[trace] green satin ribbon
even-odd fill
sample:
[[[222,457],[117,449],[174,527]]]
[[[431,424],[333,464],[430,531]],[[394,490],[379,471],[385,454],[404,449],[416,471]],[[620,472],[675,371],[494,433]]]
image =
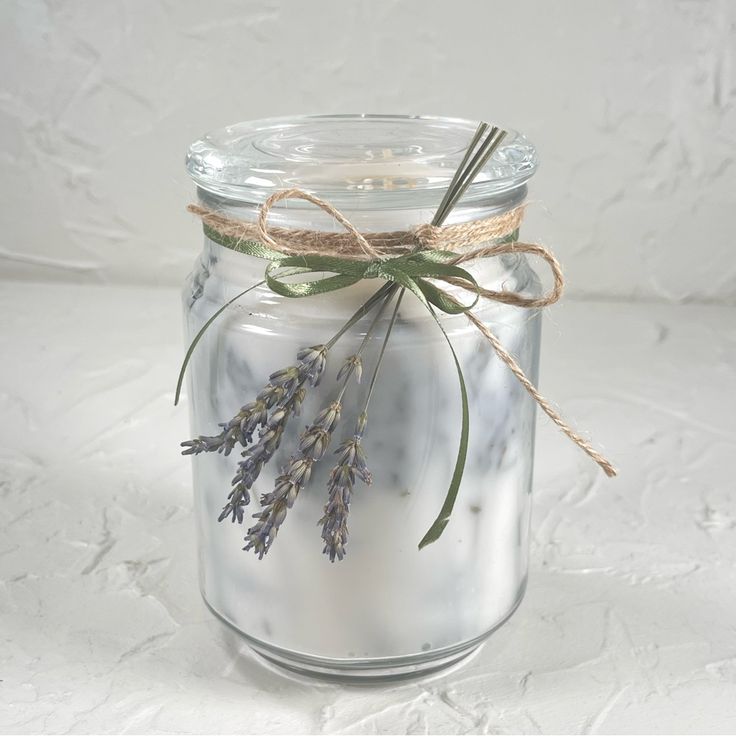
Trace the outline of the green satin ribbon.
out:
[[[269,261],[265,271],[265,280],[270,290],[285,297],[297,298],[324,294],[351,286],[363,280],[376,278],[394,282],[411,291],[421,299],[425,305],[430,304],[447,314],[458,314],[472,309],[479,299],[477,280],[466,270],[451,263],[458,257],[455,252],[436,250],[422,250],[396,257],[364,261],[333,256],[313,255],[289,256],[271,249],[256,241],[242,240],[223,235],[212,228],[204,224],[205,235],[215,242],[232,250]],[[463,305],[429,282],[428,278],[441,280],[460,279],[466,282],[468,291],[475,291],[475,296],[471,304]],[[295,275],[332,273],[336,275],[306,280],[291,280]],[[286,280],[285,270],[290,280]]]
[[[437,517],[419,544],[419,550],[438,539],[449,521],[463,476],[468,446],[469,430],[469,410],[466,386],[458,357],[434,309],[453,315],[466,312],[473,308],[479,299],[479,286],[475,278],[466,270],[453,264],[458,255],[450,251],[424,249],[400,256],[363,261],[332,256],[308,255],[290,256],[267,247],[256,241],[242,240],[224,235],[205,224],[204,233],[211,240],[234,251],[269,261],[266,266],[264,280],[237,295],[216,312],[205,324],[191,344],[183,362],[177,386],[175,403],[178,401],[186,368],[195,346],[211,323],[232,303],[249,291],[265,283],[271,291],[288,298],[299,298],[325,294],[348,287],[367,279],[381,279],[411,291],[426,307],[442,332],[450,348],[457,371],[461,393],[462,412],[459,447],[454,470],[444,503]],[[426,279],[461,282],[463,287],[475,295],[470,304],[463,304]],[[301,279],[297,277],[316,274],[319,278]]]

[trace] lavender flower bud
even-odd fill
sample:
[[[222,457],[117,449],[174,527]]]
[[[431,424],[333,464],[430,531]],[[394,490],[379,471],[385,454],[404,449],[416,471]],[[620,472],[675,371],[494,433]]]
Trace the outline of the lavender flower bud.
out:
[[[270,382],[276,386],[282,388],[287,396],[290,396],[299,384],[301,377],[299,368],[291,366],[272,373],[269,377]]]
[[[248,530],[245,538],[246,544],[244,550],[254,550],[260,559],[267,553],[286,517],[288,509],[292,507],[302,487],[308,483],[314,463],[321,458],[329,445],[332,431],[339,420],[340,410],[340,402],[334,402],[321,412],[313,424],[309,426],[301,436],[299,443],[299,451],[293,455],[283,473],[277,478],[273,491],[261,496],[262,511],[254,516],[257,520]]]
[[[360,383],[362,378],[362,360],[359,355],[352,355],[345,360],[335,380],[340,381],[343,377],[347,377],[351,372],[354,373],[357,383]]]
[[[264,402],[269,409],[276,405],[280,404],[283,400],[286,392],[283,387],[284,386],[269,384],[257,395],[257,400]]]
[[[267,428],[273,429],[279,427],[283,424],[287,417],[288,411],[283,408],[279,408],[273,411],[267,422]]]
[[[362,412],[359,416],[356,423],[355,436],[361,439],[364,433],[367,422],[367,412]]]
[[[244,512],[244,508],[250,501],[250,496],[246,488],[240,484],[231,491],[228,497],[228,502],[224,507],[218,519],[219,522],[223,521],[226,517],[231,516],[231,522],[243,523]]]
[[[320,383],[321,376],[326,366],[327,347],[323,345],[319,345],[300,350],[297,357],[300,362],[300,371],[309,381],[312,386],[316,386]]]
[[[371,481],[371,475],[367,467],[365,454],[361,446],[361,436],[357,431],[353,438],[343,443],[337,450],[338,462],[331,472],[328,484],[328,501],[324,508],[324,514],[319,523],[322,525],[323,553],[327,555],[331,562],[344,559],[348,535],[347,518],[356,476],[369,485]],[[357,429],[362,433],[365,428],[366,417],[364,412],[359,419]]]
[[[223,439],[219,436],[210,437],[206,436],[199,436],[198,438],[182,442],[180,446],[186,448],[182,451],[182,455],[187,455],[198,454],[202,452],[209,452],[221,449]]]
[[[304,387],[300,387],[294,391],[291,401],[291,411],[293,416],[299,416],[301,411],[301,406],[303,402],[306,395],[306,390]]]
[[[330,434],[324,429],[316,427],[305,432],[299,444],[299,448],[302,453],[311,457],[315,460],[319,460],[324,455],[330,440]]]
[[[287,508],[285,502],[277,502],[274,506],[274,511],[271,517],[272,523],[275,528],[278,528],[282,524],[286,517],[287,512]]]
[[[299,457],[297,456],[290,461],[287,474],[294,482],[300,485],[306,485],[309,481],[314,460],[313,458],[307,457]]]
[[[339,421],[341,413],[341,406],[340,402],[336,401],[330,404],[329,406],[322,410],[316,419],[313,425],[323,427],[327,432],[331,433]]]

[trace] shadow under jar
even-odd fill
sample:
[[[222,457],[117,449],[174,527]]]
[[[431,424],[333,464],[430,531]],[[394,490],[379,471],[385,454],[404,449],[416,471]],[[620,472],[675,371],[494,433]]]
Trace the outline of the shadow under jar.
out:
[[[238,446],[228,458],[214,452],[193,457],[201,591],[210,609],[244,636],[252,648],[270,660],[297,671],[341,678],[392,678],[430,672],[465,657],[512,614],[523,596],[527,573],[535,414],[534,402],[465,315],[439,315],[457,353],[466,380],[470,410],[470,436],[465,470],[452,518],[440,539],[420,551],[417,546],[441,508],[453,473],[461,430],[461,400],[457,374],[450,350],[436,323],[413,295],[404,296],[373,394],[363,444],[374,480],[369,487],[356,480],[348,521],[350,534],[344,559],[333,564],[323,552],[319,524],[327,498],[327,479],[337,457],[331,451],[351,437],[392,310],[386,309],[363,353],[364,380],[348,387],[332,444],[286,517],[273,546],[262,560],[242,547],[261,493],[272,491],[276,477],[297,447],[299,433],[339,392],[335,377],[345,358],[355,353],[371,321],[371,315],[345,334],[330,352],[321,384],[309,390],[300,417],[292,418],[278,452],[260,474],[242,525],[218,521],[240,458]],[[246,122],[211,133],[191,146],[186,163],[202,204],[239,220],[256,221],[259,205],[276,190],[298,186],[332,203],[361,231],[404,230],[430,221],[476,128],[471,121],[438,118],[358,115],[299,117]],[[189,382],[192,435],[213,435],[265,386],[272,371],[295,364],[299,349],[327,342],[382,282],[371,280],[324,295],[289,300],[261,286],[235,303],[207,330],[192,357]],[[263,278],[265,262],[230,250],[204,237],[204,249],[184,287],[184,319],[188,343],[225,302]],[[536,164],[534,148],[522,135],[510,133],[447,220],[448,225],[498,215],[522,204]],[[481,300],[473,311],[486,322],[534,382],[537,375],[541,315],[537,311]],[[464,263],[485,288],[540,295],[540,282],[522,254]],[[268,225],[340,232],[341,225],[310,203],[292,199],[273,208]]]

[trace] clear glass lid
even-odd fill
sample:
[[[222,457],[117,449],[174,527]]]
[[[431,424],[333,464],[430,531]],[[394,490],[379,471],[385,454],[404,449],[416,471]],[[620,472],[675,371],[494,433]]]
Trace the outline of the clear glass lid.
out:
[[[258,205],[275,191],[293,187],[306,190],[329,201],[337,207],[362,208],[427,207],[439,203],[479,123],[468,120],[436,117],[380,115],[331,115],[264,119],[235,124],[209,133],[191,145],[186,158],[187,170],[197,186],[213,194]],[[537,161],[534,147],[524,136],[509,130],[507,136],[465,194],[465,202],[479,202],[521,186],[535,172]]]

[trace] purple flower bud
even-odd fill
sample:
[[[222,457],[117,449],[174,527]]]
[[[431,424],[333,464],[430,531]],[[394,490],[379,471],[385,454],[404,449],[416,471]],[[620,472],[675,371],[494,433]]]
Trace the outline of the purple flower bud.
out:
[[[310,382],[312,386],[317,386],[319,382],[326,365],[327,347],[323,345],[319,345],[300,350],[297,357],[300,361],[300,373]]]
[[[319,414],[314,422],[314,425],[323,427],[327,432],[332,433],[340,418],[341,412],[341,406],[340,402],[334,401]]]
[[[343,377],[347,377],[350,373],[354,373],[357,382],[360,383],[362,376],[362,359],[357,355],[350,355],[345,361],[339,371],[336,380],[340,381]]]

